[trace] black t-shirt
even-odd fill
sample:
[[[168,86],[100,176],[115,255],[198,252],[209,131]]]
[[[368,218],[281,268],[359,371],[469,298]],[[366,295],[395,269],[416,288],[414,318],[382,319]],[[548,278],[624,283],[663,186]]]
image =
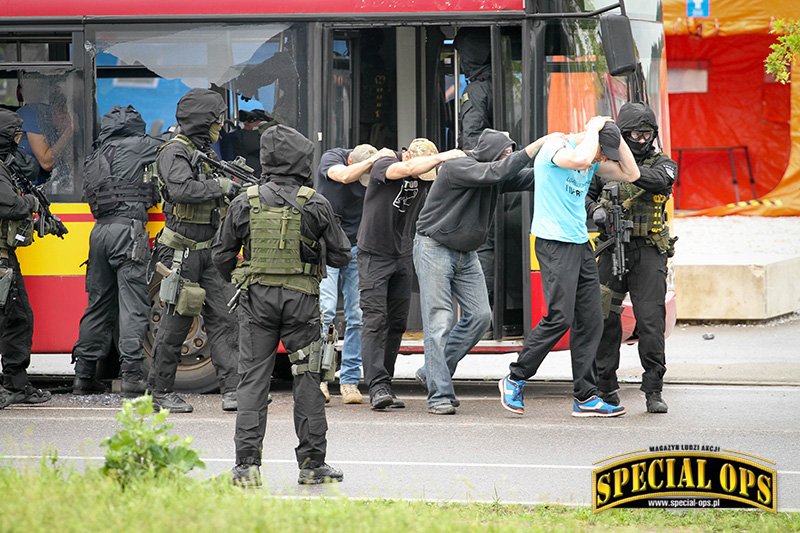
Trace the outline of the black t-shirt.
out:
[[[341,148],[334,148],[325,152],[321,157],[316,177],[315,189],[330,202],[336,215],[341,216],[341,225],[352,245],[356,245],[358,232],[362,217],[362,212],[366,188],[357,181],[348,184],[344,184],[330,179],[327,174],[329,169],[335,165],[348,165],[348,158],[352,150]]]
[[[393,180],[386,180],[386,171],[390,165],[402,160],[399,152],[396,157],[382,157],[373,164],[364,202],[363,218],[358,237],[358,248],[371,254],[392,257],[409,256],[412,252],[416,221],[425,201],[431,182],[420,180],[413,178]]]

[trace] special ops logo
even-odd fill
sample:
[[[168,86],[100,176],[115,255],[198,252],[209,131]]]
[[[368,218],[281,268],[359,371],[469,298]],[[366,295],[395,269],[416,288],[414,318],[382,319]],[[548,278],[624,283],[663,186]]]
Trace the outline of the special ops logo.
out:
[[[761,463],[775,465],[771,461],[751,455],[730,450],[720,450],[718,446],[684,444],[652,446],[647,450],[640,450],[607,458],[594,464],[601,464],[623,456],[627,458],[604,465],[593,471],[592,504],[595,512],[615,507],[636,508],[757,508],[777,513],[777,471]]]

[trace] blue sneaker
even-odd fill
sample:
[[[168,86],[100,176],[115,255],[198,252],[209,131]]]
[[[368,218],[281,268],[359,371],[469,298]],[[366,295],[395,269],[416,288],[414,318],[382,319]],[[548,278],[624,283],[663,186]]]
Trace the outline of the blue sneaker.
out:
[[[574,399],[572,416],[577,417],[614,417],[626,414],[625,407],[612,405],[604,401],[595,394],[583,402]]]
[[[498,381],[502,406],[512,412],[518,414],[524,414],[524,401],[523,397],[525,381],[517,381],[510,378],[510,374]]]

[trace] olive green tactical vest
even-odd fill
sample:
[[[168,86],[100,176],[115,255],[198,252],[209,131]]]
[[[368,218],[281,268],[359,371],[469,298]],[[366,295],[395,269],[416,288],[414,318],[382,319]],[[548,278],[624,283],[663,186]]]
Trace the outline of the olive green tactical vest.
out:
[[[188,204],[186,203],[174,203],[169,200],[166,183],[163,176],[158,175],[157,178],[162,197],[165,201],[162,207],[164,213],[169,213],[176,217],[179,222],[193,224],[210,224],[212,221],[212,214],[215,209],[219,209],[220,213],[220,219],[225,217],[227,208],[223,199],[215,199],[204,202]],[[189,138],[182,134],[178,134],[159,147],[159,151],[169,144],[176,142],[182,144],[189,152],[190,157],[197,148]],[[202,174],[210,174],[212,169],[206,163],[199,169]]]
[[[625,219],[633,221],[633,227],[631,233],[631,237],[651,237],[668,231],[666,210],[665,205],[669,197],[668,195],[650,193],[632,183],[619,182],[619,199],[625,211]],[[642,166],[651,167],[662,154],[658,153],[643,161]],[[601,203],[607,207],[611,204],[608,194],[604,190]]]
[[[258,185],[247,187],[247,194],[250,207],[249,216],[250,233],[249,237],[250,257],[249,261],[244,261],[234,272],[233,279],[244,280],[245,286],[257,283],[262,285],[283,287],[311,295],[319,295],[319,283],[321,279],[321,266],[302,262],[300,251],[302,241],[312,247],[317,247],[319,243],[301,235],[301,221],[302,213],[292,206],[274,207],[263,205],[259,197]],[[298,190],[296,198],[299,206],[303,207],[316,191],[304,186]]]

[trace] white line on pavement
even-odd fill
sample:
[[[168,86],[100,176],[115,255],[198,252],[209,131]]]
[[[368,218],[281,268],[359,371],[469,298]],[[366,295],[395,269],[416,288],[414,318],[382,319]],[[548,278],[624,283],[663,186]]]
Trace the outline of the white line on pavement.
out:
[[[332,463],[344,465],[365,466],[402,466],[456,468],[498,468],[564,470],[592,470],[593,466],[573,465],[516,464],[504,463],[435,462],[401,461],[359,461],[337,460],[333,459]],[[58,459],[74,461],[76,460],[103,461],[105,457],[97,456],[67,456],[59,455]],[[42,460],[42,455],[0,455],[0,459],[27,460]],[[262,460],[262,464],[296,464],[296,459],[268,459]],[[201,458],[204,462],[213,463],[234,463],[234,459],[222,458]],[[782,475],[800,475],[800,471],[785,471],[779,470],[778,473]]]

